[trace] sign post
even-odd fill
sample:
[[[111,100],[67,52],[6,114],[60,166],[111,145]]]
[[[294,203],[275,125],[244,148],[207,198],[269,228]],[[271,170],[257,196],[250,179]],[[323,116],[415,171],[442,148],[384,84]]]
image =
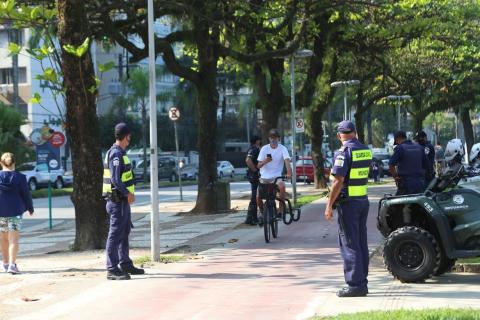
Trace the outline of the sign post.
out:
[[[32,143],[36,145],[36,158],[37,166],[47,167],[48,172],[48,196],[49,218],[49,229],[53,229],[52,210],[52,191],[51,170],[59,170],[61,166],[60,157],[60,148],[65,144],[65,136],[60,132],[56,132],[47,126],[41,127],[43,128],[33,130],[30,136]]]
[[[173,107],[169,109],[169,118],[173,121],[174,127],[175,140],[176,148],[176,158],[177,156],[176,165],[178,178],[179,186],[180,197],[180,201],[184,201],[183,200],[182,179],[180,170],[182,169],[179,164],[179,146],[178,141],[177,126],[177,122],[180,118],[180,112],[178,108],[174,107]]]

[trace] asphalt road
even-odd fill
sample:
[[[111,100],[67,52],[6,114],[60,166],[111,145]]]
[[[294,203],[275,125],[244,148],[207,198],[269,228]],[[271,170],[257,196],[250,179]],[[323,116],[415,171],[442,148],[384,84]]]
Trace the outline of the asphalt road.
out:
[[[52,215],[54,219],[65,219],[74,218],[74,210],[73,205],[69,196],[52,197]],[[35,212],[33,216],[23,215],[28,226],[28,220],[35,219],[48,219],[49,213],[48,198],[40,198],[33,200]],[[167,188],[159,188],[159,192],[158,192],[160,205],[164,203],[178,202],[180,200],[179,187],[169,187]],[[230,187],[232,198],[241,196],[250,192],[250,184],[246,181],[244,182],[236,182],[230,183]],[[134,207],[144,206],[150,204],[150,189],[142,189],[136,191],[136,201],[133,206]],[[190,186],[183,186],[183,197],[184,201],[195,201],[197,196],[197,185],[192,185]]]

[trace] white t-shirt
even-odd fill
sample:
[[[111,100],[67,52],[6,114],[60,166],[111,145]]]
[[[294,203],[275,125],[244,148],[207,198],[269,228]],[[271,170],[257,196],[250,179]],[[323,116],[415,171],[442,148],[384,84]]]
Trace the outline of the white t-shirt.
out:
[[[290,159],[288,151],[286,147],[279,143],[277,147],[273,148],[268,144],[262,147],[259,154],[258,158],[258,162],[266,160],[267,154],[271,154],[273,160],[260,168],[260,172],[261,178],[268,179],[273,179],[282,176],[284,165],[284,160]]]

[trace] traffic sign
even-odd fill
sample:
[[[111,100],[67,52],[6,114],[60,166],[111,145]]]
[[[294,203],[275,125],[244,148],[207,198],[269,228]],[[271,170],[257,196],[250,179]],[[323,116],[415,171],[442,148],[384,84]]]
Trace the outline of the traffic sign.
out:
[[[59,132],[54,132],[49,140],[50,140],[51,143],[53,147],[59,148],[65,144],[65,141],[66,139],[63,133]]]
[[[175,107],[173,107],[169,109],[169,118],[173,121],[175,121],[179,120],[180,116],[180,110]]]
[[[299,118],[297,119],[296,120],[296,125],[295,132],[298,133],[304,133],[305,131],[305,124],[303,119]]]

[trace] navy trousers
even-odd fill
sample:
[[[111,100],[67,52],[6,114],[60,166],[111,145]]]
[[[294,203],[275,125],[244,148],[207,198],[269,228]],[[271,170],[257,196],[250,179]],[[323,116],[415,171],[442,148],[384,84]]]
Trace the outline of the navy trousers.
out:
[[[339,239],[339,244],[342,257],[344,261],[344,273],[345,281],[349,287],[355,287],[366,288],[368,282],[367,278],[368,274],[369,259],[369,255],[367,239],[367,229],[366,224],[369,208],[369,204],[368,199],[357,199],[353,200],[348,200],[339,204],[338,209]]]
[[[109,231],[106,245],[107,261],[107,270],[114,270],[118,269],[118,265],[132,265],[132,261],[129,256],[129,236],[131,229],[131,215],[130,206],[127,200],[124,200],[119,203],[108,201],[106,206],[107,212],[110,217]]]
[[[401,176],[396,195],[403,195],[414,194],[423,193],[425,190],[425,179],[423,176],[415,177],[405,177]]]

